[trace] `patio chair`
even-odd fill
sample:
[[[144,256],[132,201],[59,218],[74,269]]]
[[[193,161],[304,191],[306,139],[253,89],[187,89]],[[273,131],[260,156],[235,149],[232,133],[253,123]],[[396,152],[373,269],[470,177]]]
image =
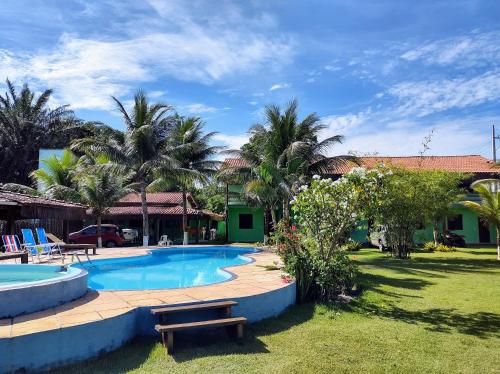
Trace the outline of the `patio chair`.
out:
[[[38,236],[38,242],[39,244],[44,246],[51,247],[50,254],[51,256],[53,252],[58,253],[62,258],[62,252],[59,243],[54,243],[50,242],[48,238],[44,228],[36,228],[37,238]]]
[[[17,258],[22,258],[24,254],[27,258],[26,251],[22,247],[22,246],[17,235],[2,235],[3,246],[5,249],[5,254],[0,256],[0,259],[14,259],[17,264]]]
[[[78,262],[82,263],[81,262],[79,255],[85,255],[87,261],[91,262],[91,261],[88,255],[89,251],[92,250],[94,255],[96,255],[96,244],[68,244],[53,234],[51,233],[46,233],[47,238],[58,245],[62,253],[71,255],[71,263],[76,255]],[[63,258],[63,264],[64,262],[64,256]]]
[[[173,244],[173,241],[168,238],[168,235],[162,235],[157,245],[160,246],[169,246]]]
[[[33,263],[36,255],[40,263],[40,255],[47,255],[50,260],[52,258],[51,254],[53,246],[51,245],[37,244],[36,240],[31,229],[21,229],[23,238],[23,245],[31,256]]]

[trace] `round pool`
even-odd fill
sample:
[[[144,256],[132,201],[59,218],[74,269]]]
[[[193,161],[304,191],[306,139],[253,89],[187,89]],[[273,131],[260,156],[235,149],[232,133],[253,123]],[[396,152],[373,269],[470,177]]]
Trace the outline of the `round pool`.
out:
[[[87,292],[87,273],[84,269],[80,269],[53,265],[17,264],[2,264],[0,267],[0,318],[9,317],[13,317],[22,314],[34,312],[56,306],[70,301],[79,298]]]
[[[83,268],[88,271],[88,284],[90,288],[97,290],[132,290],[155,289],[166,289],[199,286],[222,282],[230,279],[234,276],[223,268],[251,263],[252,259],[243,255],[257,252],[255,248],[241,247],[215,246],[213,247],[169,248],[154,250],[147,255],[141,256],[100,260],[74,265],[74,267]]]

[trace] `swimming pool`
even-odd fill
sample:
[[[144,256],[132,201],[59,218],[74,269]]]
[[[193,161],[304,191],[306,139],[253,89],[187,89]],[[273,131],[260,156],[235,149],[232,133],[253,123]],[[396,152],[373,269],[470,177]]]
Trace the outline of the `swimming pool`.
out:
[[[252,259],[243,255],[257,252],[255,248],[241,247],[215,246],[214,247],[170,248],[155,250],[144,256],[98,260],[84,263],[74,266],[83,268],[88,271],[88,287],[97,290],[127,290],[166,289],[199,286],[222,282],[230,279],[234,276],[223,268],[250,263]]]
[[[0,288],[4,288],[27,283],[32,285],[44,281],[51,280],[55,280],[59,278],[67,277],[75,274],[79,271],[75,269],[69,269],[59,266],[38,265],[26,264],[19,265],[11,264],[7,264],[3,265],[0,265]]]
[[[82,269],[52,265],[26,264],[2,264],[0,267],[0,318],[14,317],[22,314],[34,312],[56,306],[78,298],[84,295],[87,291],[87,272]]]

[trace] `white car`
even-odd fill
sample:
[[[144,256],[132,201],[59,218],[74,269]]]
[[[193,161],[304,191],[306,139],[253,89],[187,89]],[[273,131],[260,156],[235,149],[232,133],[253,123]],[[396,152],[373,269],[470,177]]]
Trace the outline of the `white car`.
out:
[[[138,230],[134,229],[122,229],[124,240],[128,242],[134,242],[139,236]]]

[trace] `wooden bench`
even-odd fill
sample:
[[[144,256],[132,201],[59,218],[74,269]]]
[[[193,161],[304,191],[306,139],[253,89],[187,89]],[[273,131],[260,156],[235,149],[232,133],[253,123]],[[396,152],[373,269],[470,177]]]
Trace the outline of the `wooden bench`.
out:
[[[234,301],[223,301],[221,302],[214,302],[177,306],[157,308],[151,309],[151,314],[160,316],[160,324],[155,325],[155,330],[161,333],[162,341],[167,350],[168,355],[173,353],[173,333],[176,331],[193,329],[197,328],[222,327],[236,326],[237,338],[242,340],[243,336],[243,327],[247,320],[245,317],[231,317],[231,308],[239,304]],[[166,315],[185,312],[193,312],[205,310],[213,310],[218,309],[223,311],[224,316],[221,318],[194,322],[178,323],[172,323],[170,324],[166,322]]]
[[[24,251],[20,252],[2,253],[0,253],[0,261],[5,260],[11,259],[15,259],[20,258],[22,264],[27,264],[28,262],[28,252]]]

